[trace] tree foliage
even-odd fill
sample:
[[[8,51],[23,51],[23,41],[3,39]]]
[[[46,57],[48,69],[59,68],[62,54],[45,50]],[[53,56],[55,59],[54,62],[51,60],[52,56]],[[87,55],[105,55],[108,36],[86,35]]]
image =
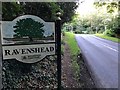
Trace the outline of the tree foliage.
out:
[[[113,16],[108,18],[112,19],[111,20],[111,22],[106,23],[108,29],[109,29],[107,33],[108,33],[113,36],[117,36],[120,35],[120,28],[119,30],[120,26],[120,23],[117,22],[120,22],[120,16],[119,15],[115,15],[115,12],[119,13],[120,6],[120,2],[119,1],[115,1],[113,2],[96,2],[94,3],[97,8],[105,6],[107,10],[107,12],[111,14]]]
[[[18,4],[15,2],[3,2],[2,5],[2,20],[5,21],[10,21],[22,14],[23,10],[22,12],[23,9],[22,6]]]
[[[62,17],[61,15],[62,21],[62,25],[65,22],[70,22],[68,21],[72,20],[72,16],[74,15],[75,11],[75,10],[78,6],[78,3],[76,2],[20,2],[20,4],[18,4],[14,2],[3,2],[2,11],[3,11],[2,18],[3,21],[8,21],[8,20],[12,21],[15,18],[21,15],[29,14],[38,16],[39,17],[46,21],[55,21],[56,16],[56,12],[59,11],[62,13]]]
[[[15,33],[14,37],[17,38],[25,37],[28,36],[32,41],[32,38],[42,38],[44,35],[44,31],[42,27],[44,26],[43,23],[38,22],[33,20],[34,19],[28,18],[24,19],[22,19],[18,21],[17,22],[15,26],[12,28],[15,28],[14,33],[15,31]]]
[[[116,10],[114,9],[118,9],[119,5],[118,1],[115,1],[111,2],[96,2],[93,4],[97,7],[99,7],[106,6],[107,12],[110,13],[112,13]]]
[[[119,34],[120,36],[120,22],[119,24],[120,20],[120,16],[118,17],[116,17],[113,23],[114,23],[113,29],[112,29],[114,33]]]
[[[55,20],[55,16],[57,11],[60,11],[60,8],[57,6],[59,5],[57,5],[53,2],[47,2],[49,3],[44,2],[40,3],[42,2],[26,2],[24,5],[24,14],[30,14],[35,15],[41,18],[46,21],[51,21]]]
[[[98,32],[102,33],[107,30],[107,35],[108,33],[112,36],[115,36],[119,34],[120,33],[119,26],[120,26],[118,22],[120,22],[119,16],[116,15],[118,14],[114,14],[117,12],[109,13],[108,14],[107,10],[105,11],[103,10],[104,8],[99,7],[95,13],[87,14],[89,15],[83,16],[75,15],[72,20],[71,23],[68,23],[73,26],[71,27],[78,27],[74,29],[77,29],[73,31],[82,32],[80,31],[87,33],[94,33]]]
[[[78,6],[78,3],[76,2],[58,2],[57,4],[63,12],[62,13],[62,17],[61,15],[62,21],[62,23],[66,22],[70,22],[72,19],[72,18],[75,14],[75,10]]]

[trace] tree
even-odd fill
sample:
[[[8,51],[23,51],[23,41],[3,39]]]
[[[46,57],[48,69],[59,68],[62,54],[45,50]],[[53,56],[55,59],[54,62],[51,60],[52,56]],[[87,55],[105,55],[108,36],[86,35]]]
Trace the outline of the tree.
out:
[[[120,38],[120,22],[119,24],[120,20],[120,16],[116,17],[113,23],[114,23],[114,27],[113,25],[112,29],[113,27],[112,31],[117,35],[115,36]]]
[[[18,4],[15,2],[3,2],[2,5],[2,20],[5,21],[10,21],[17,17],[23,13],[23,9],[22,5]]]
[[[107,10],[108,13],[113,13],[119,6],[118,7],[119,4],[117,0],[116,1],[112,1],[111,3],[111,1],[105,2],[106,1],[102,2],[98,2],[100,1],[94,3],[94,4],[96,7],[100,7],[105,6]]]
[[[24,14],[30,14],[35,15],[41,18],[45,21],[55,21],[56,13],[58,11],[60,11],[60,9],[58,5],[56,4],[54,3],[56,2],[25,2],[23,5],[24,9],[24,11],[23,9]]]
[[[44,31],[42,27],[44,26],[43,23],[37,22],[39,21],[34,21],[34,20],[30,18],[25,18],[27,19],[22,19],[18,21],[17,22],[15,26],[12,27],[16,29],[14,30],[15,34],[14,37],[17,38],[23,38],[21,37],[28,36],[31,42],[32,40],[33,42],[33,38],[40,38],[44,37]]]
[[[94,3],[97,8],[102,7],[106,8],[107,12],[107,13],[111,14],[111,16],[109,15],[110,16],[108,19],[108,17],[105,19],[103,20],[105,21],[109,19],[110,19],[110,21],[106,23],[106,27],[107,26],[106,28],[108,29],[108,33],[109,35],[109,31],[112,36],[114,36],[118,37],[118,34],[120,38],[120,28],[119,30],[120,26],[120,23],[118,23],[120,20],[120,16],[118,14],[119,12],[118,11],[120,8],[120,2],[116,0],[117,1],[112,2],[114,1],[110,2],[111,1],[107,2],[96,2]]]
[[[3,22],[4,20],[6,21],[11,20],[11,21],[17,17],[21,15],[29,14],[34,15],[35,15],[41,18],[45,21],[55,21],[56,13],[58,11],[60,11],[62,14],[61,19],[62,17],[62,24],[66,22],[68,22],[72,20],[72,16],[74,15],[75,11],[75,10],[78,6],[78,3],[76,2],[20,2],[20,4],[18,4],[14,2],[3,2],[2,10],[3,12],[2,16],[3,18]]]
[[[72,20],[72,16],[74,15],[75,11],[75,10],[78,6],[77,2],[55,2],[57,3],[53,2],[41,2],[43,3],[39,2],[26,2],[24,5],[24,10],[25,14],[33,14],[38,16],[46,21],[49,21],[47,20],[51,21],[55,21],[56,13],[58,11],[60,11],[62,14],[61,19],[62,17],[62,24],[66,22],[68,22]]]
[[[66,22],[70,22],[71,21],[73,16],[75,15],[75,11],[78,6],[78,2],[59,2],[57,3],[61,10],[63,11],[62,14],[61,19],[62,17],[62,24]]]

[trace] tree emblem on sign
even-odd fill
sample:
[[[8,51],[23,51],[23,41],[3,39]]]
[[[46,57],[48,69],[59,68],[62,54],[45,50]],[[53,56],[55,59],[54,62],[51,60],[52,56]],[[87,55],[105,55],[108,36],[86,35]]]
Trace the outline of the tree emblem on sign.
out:
[[[32,41],[33,41],[33,38],[43,38],[44,36],[44,32],[43,28],[44,24],[40,22],[34,20],[30,18],[25,18],[27,19],[22,19],[18,21],[17,22],[15,26],[12,27],[15,28],[14,33],[15,31],[14,38],[18,38],[29,37],[29,40]]]

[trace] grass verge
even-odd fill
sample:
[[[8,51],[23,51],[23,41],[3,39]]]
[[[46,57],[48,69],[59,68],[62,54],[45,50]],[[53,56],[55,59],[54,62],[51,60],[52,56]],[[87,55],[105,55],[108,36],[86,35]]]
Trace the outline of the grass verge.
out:
[[[113,37],[108,36],[103,34],[96,34],[94,35],[104,39],[110,40],[114,42],[120,43],[120,39]]]
[[[62,34],[61,41],[61,55],[64,55],[64,46],[65,42]]]
[[[73,33],[69,32],[65,32],[65,37],[66,39],[65,40],[69,46],[71,53],[71,55],[77,55],[80,51],[80,50],[77,43],[75,39],[75,35]]]
[[[79,78],[80,68],[77,62],[77,57],[80,52],[80,50],[77,43],[75,39],[75,35],[73,33],[69,32],[65,32],[65,41],[68,45],[70,49],[70,52],[72,60],[72,66],[75,73],[74,75],[76,79]]]

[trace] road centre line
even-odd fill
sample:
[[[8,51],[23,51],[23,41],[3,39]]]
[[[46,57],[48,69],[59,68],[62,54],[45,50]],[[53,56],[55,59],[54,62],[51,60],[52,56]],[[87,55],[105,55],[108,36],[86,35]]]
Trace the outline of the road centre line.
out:
[[[105,47],[110,49],[116,52],[117,52],[119,51],[109,46],[109,44],[103,42],[99,44],[103,45]],[[92,36],[94,37],[100,39],[98,37]],[[82,37],[84,38],[83,35]]]
[[[102,45],[116,52],[118,52],[118,50],[112,48],[107,45]]]
[[[110,47],[111,46],[105,45],[107,43],[103,44],[100,44],[116,52],[117,52],[119,51],[115,49]],[[95,36],[92,37],[94,37],[101,40],[102,39]]]

